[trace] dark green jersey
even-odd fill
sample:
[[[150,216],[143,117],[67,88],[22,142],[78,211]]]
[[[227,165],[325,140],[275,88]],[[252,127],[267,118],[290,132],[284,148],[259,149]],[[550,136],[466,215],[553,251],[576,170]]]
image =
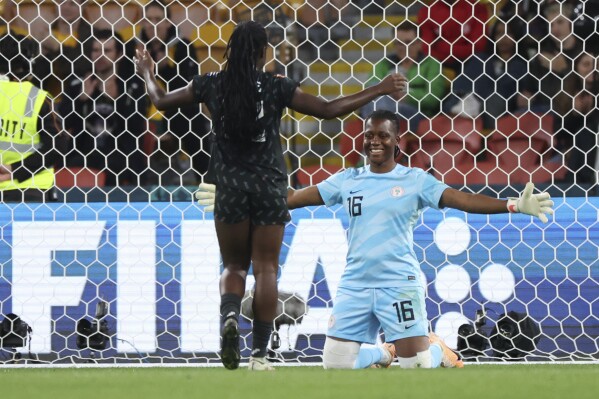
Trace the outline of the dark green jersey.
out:
[[[298,83],[284,76],[263,72],[258,74],[257,81],[261,102],[260,122],[264,129],[263,133],[254,140],[254,144],[248,151],[234,152],[225,140],[213,140],[210,165],[206,181],[218,185],[224,185],[255,193],[267,190],[277,195],[287,196],[287,172],[282,150],[279,130],[284,109],[290,105]],[[223,75],[219,72],[194,77],[193,83],[195,100],[206,104],[212,116],[220,115],[219,109],[221,105],[219,97]],[[216,130],[215,134],[222,134]]]

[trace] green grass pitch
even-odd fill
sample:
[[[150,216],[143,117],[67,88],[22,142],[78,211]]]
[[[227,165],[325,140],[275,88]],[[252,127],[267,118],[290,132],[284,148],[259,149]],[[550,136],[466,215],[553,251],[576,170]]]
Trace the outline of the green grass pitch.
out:
[[[519,364],[515,365],[467,365],[464,369],[404,370],[399,368],[359,370],[324,370],[319,367],[280,367],[273,373],[251,373],[244,369],[230,371],[220,368],[84,368],[76,369],[36,368],[13,369],[9,366],[0,370],[0,391],[3,398],[50,398],[62,399],[111,398],[144,399],[213,398],[223,399],[270,398],[285,399],[340,398],[399,398],[403,399],[426,398],[434,399],[467,398],[489,399],[552,398],[568,399],[599,398],[599,365],[592,364],[578,365],[530,365]]]

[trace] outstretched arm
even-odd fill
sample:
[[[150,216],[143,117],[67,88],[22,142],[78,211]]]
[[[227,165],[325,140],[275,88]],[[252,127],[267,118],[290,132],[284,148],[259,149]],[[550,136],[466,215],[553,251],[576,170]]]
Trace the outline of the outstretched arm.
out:
[[[449,188],[444,191],[441,197],[440,203],[440,207],[446,207],[461,210],[465,212],[479,214],[492,214],[505,213],[509,212],[507,208],[507,200],[502,200],[479,194],[472,194],[463,192],[455,189]]]
[[[155,73],[155,64],[147,50],[136,50],[136,56],[134,60],[138,74],[142,77],[146,84],[147,91],[150,99],[157,109],[162,111],[167,109],[176,108],[192,104],[194,102],[193,85],[192,81],[186,86],[176,90],[167,93],[156,80]]]
[[[324,119],[330,119],[348,114],[360,108],[380,96],[400,93],[404,91],[406,86],[406,78],[400,74],[391,74],[384,79],[379,83],[354,94],[329,101],[323,99],[304,92],[301,89],[297,88],[293,96],[290,108],[301,113]]]
[[[537,217],[545,224],[548,220],[546,214],[554,214],[553,203],[548,193],[544,192],[537,194],[533,194],[534,187],[534,183],[528,183],[520,198],[510,198],[506,201],[479,194],[472,194],[466,193],[450,188],[445,190],[441,196],[440,207],[448,207],[464,211],[469,213],[486,214],[492,214],[512,212],[513,213],[522,213]]]
[[[298,190],[288,190],[288,195],[287,200],[289,209],[294,209],[314,205],[324,205],[324,202],[316,186],[311,186]]]
[[[288,197],[287,197],[289,209],[293,209],[313,205],[325,205],[316,186],[311,186],[306,188],[295,191],[296,190],[288,190]],[[198,191],[195,193],[195,197],[199,205],[205,206],[204,212],[211,212],[214,210],[216,185],[203,183],[199,185]]]

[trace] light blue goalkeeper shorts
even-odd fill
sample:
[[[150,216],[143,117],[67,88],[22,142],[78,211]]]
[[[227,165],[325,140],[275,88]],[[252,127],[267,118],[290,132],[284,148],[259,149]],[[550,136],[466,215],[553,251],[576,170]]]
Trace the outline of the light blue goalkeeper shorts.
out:
[[[428,335],[428,323],[425,302],[425,293],[423,287],[397,288],[347,288],[339,287],[337,293],[329,323],[327,336],[364,343],[375,344],[379,333],[382,327],[386,342],[392,342],[398,339]]]

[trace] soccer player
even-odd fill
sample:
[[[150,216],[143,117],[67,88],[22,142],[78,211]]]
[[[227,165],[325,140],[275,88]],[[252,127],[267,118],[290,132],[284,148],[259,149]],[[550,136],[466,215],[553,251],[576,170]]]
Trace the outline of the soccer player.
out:
[[[399,118],[394,112],[380,110],[372,113],[366,120],[364,135],[364,150],[370,164],[360,168],[350,168],[331,177],[315,186],[288,192],[288,204],[290,209],[314,205],[344,205],[349,217],[347,265],[342,276],[335,299],[324,348],[323,360],[325,368],[364,368],[376,365],[389,366],[396,352],[401,368],[463,367],[463,361],[434,334],[429,335],[423,283],[420,279],[420,268],[413,249],[413,230],[422,209],[429,207],[437,209],[454,208],[470,213],[489,214],[519,212],[537,217],[544,222],[548,220],[546,214],[553,214],[552,203],[548,193],[532,194],[534,186],[529,182],[521,198],[502,200],[483,195],[465,193],[449,187],[421,169],[405,167],[395,163],[395,152],[398,148]],[[362,343],[374,344],[381,327],[387,341],[395,344],[379,347],[361,348]],[[211,204],[209,198],[199,204]]]
[[[227,369],[238,369],[240,360],[238,319],[248,271],[251,262],[256,283],[254,298],[253,345],[249,366],[250,370],[273,370],[266,358],[268,341],[271,333],[278,300],[277,277],[279,256],[285,224],[290,218],[287,205],[287,174],[279,137],[280,120],[286,107],[307,115],[328,119],[347,114],[380,96],[396,93],[405,89],[405,78],[399,74],[390,75],[378,84],[353,95],[329,101],[304,93],[292,79],[262,71],[266,61],[267,35],[264,27],[252,20],[237,25],[228,42],[224,69],[220,72],[197,76],[185,87],[166,93],[156,81],[154,74],[155,65],[147,51],[138,51],[135,60],[138,71],[145,81],[150,98],[159,111],[201,102],[206,104],[212,116],[214,135],[207,181],[216,184],[215,225],[224,267],[220,282],[222,327],[221,360]]]
[[[394,343],[400,366],[406,368],[460,367],[464,364],[435,334],[428,335],[424,288],[420,278],[420,268],[412,247],[414,226],[422,209],[429,207],[437,209],[453,208],[472,213],[488,214],[518,212],[535,216],[546,222],[545,213],[553,213],[552,202],[547,193],[532,195],[533,185],[529,182],[521,198],[502,200],[478,194],[469,194],[451,188],[420,169],[406,167],[396,164],[394,154],[398,145],[399,120],[396,114],[388,111],[374,111],[366,121],[364,136],[364,149],[370,164],[360,168],[350,168],[331,177],[319,184],[289,194],[288,202],[290,209],[313,205],[327,205],[344,204],[349,215],[349,244],[346,268],[342,277],[334,304],[324,348],[324,367],[329,368],[357,368],[368,367],[374,363],[390,363],[388,350],[384,347],[360,350],[360,343],[374,343],[381,326],[387,341]]]

